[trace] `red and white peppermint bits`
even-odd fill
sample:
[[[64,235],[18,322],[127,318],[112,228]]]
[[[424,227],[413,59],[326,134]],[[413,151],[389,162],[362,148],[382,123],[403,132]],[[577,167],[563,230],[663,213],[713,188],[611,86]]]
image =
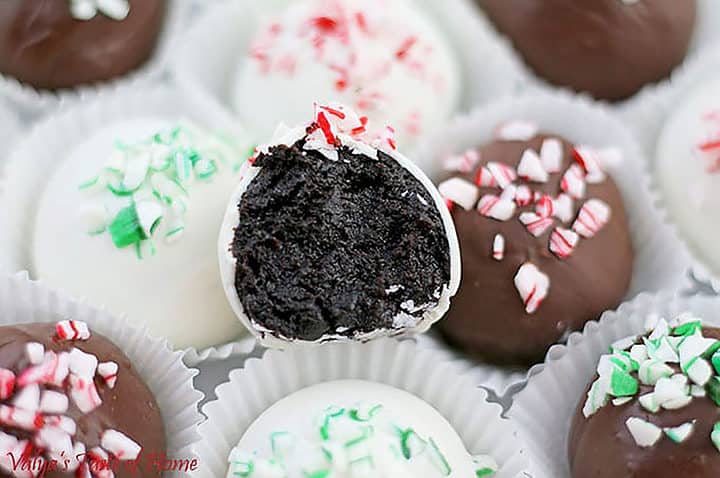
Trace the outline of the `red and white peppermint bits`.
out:
[[[604,201],[597,199],[590,199],[584,203],[578,214],[578,216],[573,225],[572,229],[581,236],[587,238],[591,238],[596,234],[606,225],[609,220],[611,212],[610,208]]]
[[[532,190],[526,185],[519,185],[516,189],[514,199],[518,207],[524,207],[530,205],[534,200],[534,194]]]
[[[21,389],[15,396],[12,403],[17,408],[32,412],[38,412],[40,400],[40,387],[36,384],[31,384]]]
[[[550,236],[549,248],[551,252],[561,259],[564,259],[570,256],[574,250],[579,240],[579,235],[572,230],[556,227],[553,231]]]
[[[514,215],[516,207],[514,201],[503,199],[495,195],[483,195],[478,204],[477,209],[481,215],[502,221],[507,221]]]
[[[514,168],[502,163],[494,162],[488,162],[486,166],[491,175],[493,176],[498,186],[503,189],[512,184],[517,178],[517,174]]]
[[[492,258],[498,261],[502,261],[504,257],[505,249],[505,240],[503,234],[496,234],[493,241]]]
[[[526,149],[523,153],[517,169],[517,173],[519,177],[526,181],[532,182],[543,183],[547,182],[549,176],[547,172],[544,168],[538,155],[533,149]]]
[[[454,177],[443,182],[438,185],[438,190],[444,199],[449,200],[456,204],[460,205],[464,210],[472,210],[479,197],[479,190],[475,185],[459,177]]]
[[[0,367],[0,400],[6,400],[10,398],[13,394],[15,388],[16,378],[15,374],[11,371]]]
[[[45,353],[44,361],[41,364],[29,367],[20,374],[16,380],[20,388],[33,383],[44,384],[48,383],[60,387],[69,373],[69,354],[62,352],[58,354],[54,352],[50,351]]]
[[[97,370],[98,360],[94,355],[86,353],[74,347],[69,354],[69,371],[76,376],[91,379],[93,378]]]
[[[496,138],[500,140],[509,141],[527,141],[533,138],[539,131],[538,125],[529,121],[516,120],[512,121],[509,121],[502,124],[496,129]]]
[[[39,343],[35,342],[30,342],[25,345],[26,356],[31,365],[36,365],[42,363],[45,354],[45,350],[43,345]]]
[[[603,182],[606,178],[602,165],[601,152],[593,148],[586,146],[576,146],[573,151],[573,157],[582,167],[585,172],[585,181],[590,184],[595,184]]]
[[[48,414],[61,414],[67,412],[69,403],[68,398],[65,394],[51,390],[47,390],[42,393],[39,405],[39,411]]]
[[[102,434],[101,441],[101,446],[110,453],[120,460],[135,460],[139,455],[142,450],[141,446],[119,431],[113,430],[107,430]]]
[[[552,198],[548,195],[543,195],[536,203],[535,207],[535,211],[537,215],[544,218],[548,218],[553,217],[554,213],[554,202]]]
[[[574,213],[573,208],[573,200],[568,194],[560,193],[553,201],[553,215],[561,221],[565,223],[570,222],[573,218]]]
[[[73,341],[81,341],[88,340],[91,335],[87,324],[81,321],[69,320],[65,320],[57,323],[56,326],[56,334],[59,339]]]
[[[543,141],[540,153],[540,160],[546,172],[552,174],[560,172],[562,167],[563,151],[563,147],[561,141],[555,138],[548,138]]]
[[[0,405],[0,424],[28,431],[35,431],[40,429],[44,423],[42,415],[15,407],[4,405]]]
[[[584,197],[586,188],[584,176],[584,172],[581,166],[577,164],[573,164],[566,171],[563,176],[561,182],[561,189],[574,199],[580,199]]]
[[[553,223],[553,219],[549,217],[542,217],[533,212],[527,212],[520,214],[519,221],[525,226],[529,233],[535,237],[538,237],[544,233]]]
[[[77,407],[82,413],[87,414],[91,412],[101,405],[102,401],[98,393],[97,389],[93,380],[73,375],[69,375],[70,392],[70,396]]]
[[[114,362],[104,362],[99,364],[97,370],[98,374],[102,377],[108,387],[112,389],[115,385],[117,381],[118,365]]]
[[[491,173],[489,169],[484,166],[478,169],[475,175],[474,182],[476,186],[481,187],[494,187],[499,186],[495,178]]]
[[[526,313],[531,314],[535,313],[548,294],[550,283],[549,277],[538,269],[534,264],[526,261],[519,269],[514,279],[515,286],[525,306]]]
[[[445,158],[444,163],[444,168],[448,171],[454,171],[464,173],[470,173],[480,160],[481,158],[480,153],[476,150],[470,149],[460,155],[451,155]]]

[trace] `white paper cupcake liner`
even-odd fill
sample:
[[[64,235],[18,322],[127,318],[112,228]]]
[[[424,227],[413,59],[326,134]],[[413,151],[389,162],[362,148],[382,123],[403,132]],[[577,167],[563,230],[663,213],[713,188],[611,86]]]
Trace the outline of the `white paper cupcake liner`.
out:
[[[129,358],[137,372],[152,392],[159,406],[164,422],[167,441],[167,456],[179,459],[193,459],[192,448],[199,438],[197,427],[203,419],[197,407],[204,394],[194,389],[193,380],[197,374],[197,370],[187,368],[182,362],[180,352],[173,352],[165,340],[150,338],[144,330],[136,328],[104,311],[73,300],[39,282],[29,280],[25,272],[9,276],[0,275],[0,325],[7,325],[43,322],[54,322],[70,318],[88,323],[91,331],[102,334],[120,348]]]
[[[21,128],[21,124],[19,119],[6,103],[0,97],[0,179],[2,176],[6,160],[10,154],[15,143],[19,140]]]
[[[695,64],[703,62],[703,57],[720,43],[720,10],[715,0],[698,0],[698,8],[697,23],[688,53],[684,62],[675,69],[670,78],[664,79],[657,83],[647,85],[640,91],[630,98],[619,102],[603,102],[606,106],[627,118],[635,118],[643,115],[643,111],[658,98],[670,93],[676,77]],[[569,90],[552,85],[536,75],[524,62],[521,55],[511,45],[509,51],[514,60],[511,64],[514,69],[508,72],[516,85],[517,91],[530,92],[546,92],[558,90],[569,92]],[[491,28],[493,33],[509,44],[509,40],[492,27],[486,15],[477,8],[485,23]],[[662,38],[658,38],[658,47],[662,48]],[[655,120],[651,118],[649,124],[653,124]]]
[[[534,367],[524,390],[517,394],[509,415],[516,421],[527,441],[529,454],[531,458],[531,474],[536,478],[570,478],[567,451],[567,441],[571,423],[576,407],[584,397],[585,390],[593,377],[600,357],[614,341],[633,335],[641,334],[644,330],[644,321],[648,314],[656,313],[666,317],[673,317],[687,310],[702,318],[709,325],[720,325],[720,299],[703,297],[682,297],[667,291],[656,294],[641,294],[632,301],[623,304],[615,311],[606,312],[599,322],[589,322],[582,333],[575,333],[570,336],[567,345],[556,345],[548,353],[545,364]]]
[[[462,375],[458,366],[439,357],[435,352],[421,349],[410,341],[398,342],[386,338],[367,344],[331,344],[319,347],[266,352],[262,359],[249,359],[244,368],[230,372],[230,381],[216,388],[217,400],[206,405],[202,410],[208,419],[199,429],[202,438],[194,448],[201,466],[195,477],[200,478],[218,478],[226,475],[228,456],[247,428],[267,409],[282,398],[311,385],[335,380],[356,379],[382,383],[409,392],[430,404],[454,426],[470,454],[489,454],[497,460],[500,468],[495,478],[522,477],[526,466],[526,460],[512,423],[500,417],[501,407],[486,402],[487,393],[476,387],[472,378]]]
[[[663,222],[663,217],[655,207],[657,200],[650,190],[650,179],[645,168],[645,155],[626,127],[615,118],[607,109],[597,105],[585,98],[564,92],[555,92],[503,99],[455,120],[430,137],[420,148],[419,161],[436,175],[441,172],[442,159],[449,154],[458,153],[493,141],[495,128],[502,122],[519,119],[532,121],[539,125],[541,130],[560,135],[573,142],[601,147],[613,146],[622,149],[624,160],[618,167],[610,167],[609,172],[615,181],[623,197],[635,254],[633,276],[626,300],[642,292],[666,289],[680,290],[691,286],[686,274],[692,259],[683,242],[678,238],[674,228]],[[514,381],[509,373],[505,383]]]
[[[209,5],[197,22],[187,33],[177,49],[178,54],[173,58],[172,71],[175,80],[206,95],[208,100],[229,108],[232,88],[236,71],[247,51],[260,20],[267,12],[280,11],[290,0],[255,1],[251,0],[227,0]],[[502,96],[511,94],[518,88],[512,78],[517,78],[517,61],[511,54],[508,44],[494,34],[485,20],[478,15],[468,0],[414,0],[418,7],[424,9],[449,40],[462,68],[462,96],[459,106],[460,111],[466,111],[477,105]],[[285,119],[278,117],[278,123]],[[268,138],[260,138],[262,143]]]
[[[9,206],[0,208],[0,272],[13,272],[30,269],[32,275],[28,237],[32,237],[32,231],[38,193],[43,190],[51,174],[73,146],[87,138],[88,133],[103,125],[140,116],[154,115],[167,117],[188,118],[206,127],[230,131],[241,128],[234,119],[212,104],[207,104],[193,92],[169,86],[158,86],[141,89],[128,86],[105,91],[95,99],[67,108],[40,121],[17,146],[6,164],[4,175],[0,176],[0,201]],[[223,345],[202,350],[188,349],[185,359],[188,364],[194,365],[205,360],[220,360],[235,355],[249,353],[255,346],[254,340],[244,339]]]
[[[0,74],[0,96],[5,96],[18,111],[29,116],[44,114],[56,106],[90,98],[110,89],[123,85],[144,88],[149,82],[159,79],[166,71],[171,57],[176,54],[177,44],[184,32],[189,19],[189,9],[190,3],[186,0],[169,0],[164,24],[154,51],[148,60],[140,67],[122,76],[103,82],[54,91],[36,89],[9,76]]]

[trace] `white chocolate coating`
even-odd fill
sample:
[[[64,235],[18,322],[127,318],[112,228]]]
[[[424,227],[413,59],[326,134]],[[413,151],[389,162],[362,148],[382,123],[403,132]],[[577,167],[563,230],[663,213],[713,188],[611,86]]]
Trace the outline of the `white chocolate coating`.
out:
[[[71,151],[49,180],[39,200],[31,244],[32,272],[36,277],[79,297],[85,297],[93,304],[106,306],[113,313],[126,314],[131,322],[148,327],[152,335],[166,337],[175,348],[195,347],[199,349],[224,343],[238,338],[244,331],[225,299],[216,258],[216,241],[227,200],[239,177],[231,168],[223,169],[210,182],[193,182],[189,193],[184,235],[172,243],[161,240],[154,241],[157,250],[154,256],[138,259],[135,247],[116,248],[108,234],[89,235],[79,213],[84,204],[95,201],[122,202],[105,191],[98,192],[96,198],[77,187],[100,171],[111,156],[115,141],[119,139],[127,143],[143,140],[157,131],[173,127],[176,123],[168,118],[149,117],[109,125],[99,129]]]
[[[270,437],[276,432],[288,432],[294,440],[285,457],[287,478],[301,477],[304,468],[329,466],[322,456],[315,463],[313,450],[319,452],[324,447],[333,451],[332,472],[326,478],[338,478],[364,476],[401,478],[446,476],[452,478],[475,476],[476,466],[457,433],[443,416],[424,401],[406,392],[386,385],[356,380],[342,380],[315,385],[299,391],[277,402],[263,413],[246,431],[231,456],[231,460],[251,456],[268,459],[273,456]],[[449,465],[450,474],[443,474],[421,453],[418,459],[408,460],[382,452],[399,443],[395,425],[405,430],[410,429],[427,442],[432,439]],[[328,424],[328,440],[323,440],[319,431],[325,409],[329,407],[353,408],[359,405],[383,406],[372,419],[373,433],[357,447],[345,447],[348,437],[355,437],[364,424],[344,419]],[[370,474],[357,474],[348,463],[354,459],[362,459],[369,455],[373,456]],[[259,470],[248,478],[261,478],[273,476],[269,470]],[[231,467],[227,478],[233,478]]]
[[[250,52],[240,63],[232,92],[235,109],[244,121],[261,138],[269,137],[280,120],[290,124],[300,123],[311,113],[313,102],[339,102],[353,108],[361,115],[366,115],[379,128],[389,124],[396,128],[403,147],[415,142],[434,125],[442,122],[454,112],[459,102],[461,87],[459,67],[448,42],[418,7],[408,0],[304,0],[291,2],[284,12],[269,19],[259,28]],[[335,22],[335,27],[309,28],[323,15]],[[270,33],[272,25],[279,25],[279,33]],[[315,38],[323,47],[313,47]]]
[[[703,142],[720,141],[720,121],[708,119],[707,115],[714,112],[720,115],[720,81],[715,80],[700,87],[687,98],[667,123],[658,143],[656,158],[656,175],[663,197],[663,202],[669,213],[670,219],[678,226],[678,230],[701,260],[716,273],[720,273],[720,250],[717,246],[717,238],[720,232],[720,170],[712,172],[713,154],[702,153],[698,148]],[[720,149],[716,149],[714,157],[720,160]]]

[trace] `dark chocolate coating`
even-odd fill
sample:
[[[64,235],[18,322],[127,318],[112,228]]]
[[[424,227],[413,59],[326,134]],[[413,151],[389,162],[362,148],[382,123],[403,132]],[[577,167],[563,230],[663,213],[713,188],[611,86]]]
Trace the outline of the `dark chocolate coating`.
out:
[[[645,85],[665,79],[685,59],[696,22],[696,0],[640,0],[633,4],[626,4],[621,0],[476,0],[500,32],[508,36],[527,63],[540,76],[553,84],[587,92],[599,99],[619,100],[632,96]]]
[[[709,397],[694,398],[689,405],[678,410],[662,410],[658,413],[649,413],[639,404],[637,397],[653,391],[653,387],[641,385],[639,394],[630,402],[621,406],[607,405],[586,419],[582,412],[588,388],[581,398],[572,425],[569,442],[569,456],[572,478],[715,478],[720,476],[720,453],[710,439],[714,425],[720,421],[720,409]],[[651,448],[641,448],[636,444],[625,423],[631,417],[640,418],[659,427],[675,427],[697,419],[693,433],[684,443],[676,444],[665,436]],[[720,329],[704,329],[704,336],[720,339]]]
[[[525,364],[540,361],[549,347],[561,339],[565,332],[580,329],[588,321],[596,318],[605,310],[614,308],[621,302],[629,287],[633,264],[633,250],[622,197],[610,175],[602,184],[587,184],[585,199],[596,198],[605,201],[611,208],[611,219],[594,237],[580,240],[572,256],[561,260],[550,252],[548,245],[553,228],[559,226],[570,228],[572,222],[565,224],[556,219],[554,225],[536,239],[516,217],[522,212],[535,210],[533,205],[517,209],[514,217],[504,222],[482,216],[474,208],[468,211],[456,206],[452,213],[460,244],[463,273],[459,292],[453,299],[449,314],[436,325],[446,340],[475,356],[491,362]],[[529,261],[550,277],[550,287],[547,297],[534,314],[527,314],[513,281],[520,266]],[[480,148],[482,158],[477,168],[491,161],[504,163],[516,168],[525,149],[532,148],[538,152],[546,135],[539,135],[529,141],[496,141]],[[563,173],[573,161],[571,144],[563,140],[565,153],[561,172],[551,175],[546,184],[527,183],[531,189],[556,196],[561,192],[560,183]],[[503,235],[506,243],[504,259],[500,262],[492,258],[493,239],[498,232]],[[481,194],[500,194],[497,188],[481,188]],[[585,200],[576,200],[573,204],[576,214]],[[473,182],[474,172],[462,177]]]
[[[142,65],[152,54],[165,17],[165,0],[130,0],[130,12],[126,19],[118,22],[100,13],[88,21],[75,20],[71,15],[68,0],[1,0],[0,5],[0,72],[37,88],[53,90],[100,82],[122,75]]]
[[[163,421],[158,405],[150,391],[135,371],[130,361],[122,351],[102,335],[93,332],[88,341],[60,341],[55,338],[55,324],[30,324],[30,325],[0,326],[0,367],[11,370],[17,375],[29,366],[24,346],[29,342],[37,342],[44,345],[46,351],[69,351],[75,347],[98,358],[99,362],[113,361],[118,364],[118,378],[114,388],[107,387],[99,376],[95,376],[95,383],[102,401],[101,405],[89,414],[82,414],[70,398],[69,409],[65,414],[77,422],[77,433],[73,439],[84,443],[88,450],[100,445],[100,437],[105,430],[112,429],[119,431],[131,438],[143,448],[136,474],[120,465],[115,472],[115,477],[160,477],[160,471],[150,465],[149,454],[166,454],[166,440]],[[1,431],[23,438],[29,437],[26,432],[0,426]],[[58,470],[46,473],[49,478],[71,476]],[[0,476],[6,476],[1,470]]]
[[[260,155],[255,164],[262,168],[242,197],[239,206],[239,224],[236,228],[232,252],[236,260],[236,290],[247,315],[252,321],[285,338],[313,341],[327,335],[355,336],[379,330],[404,332],[393,324],[395,316],[402,311],[401,304],[411,300],[417,305],[438,303],[434,293],[450,282],[450,261],[448,240],[439,211],[427,190],[412,174],[387,155],[379,151],[377,160],[339,148],[339,161],[330,161],[316,151],[302,151],[302,140],[292,147],[276,146],[266,155]],[[396,284],[404,287],[391,293],[385,292]],[[411,314],[419,318],[422,312]]]

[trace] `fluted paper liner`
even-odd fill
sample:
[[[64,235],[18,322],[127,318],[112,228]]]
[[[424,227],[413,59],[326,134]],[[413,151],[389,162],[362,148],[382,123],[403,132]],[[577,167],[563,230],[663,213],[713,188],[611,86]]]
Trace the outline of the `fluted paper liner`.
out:
[[[422,349],[410,341],[398,342],[387,338],[366,344],[330,344],[318,347],[294,349],[287,351],[270,350],[260,359],[248,359],[244,368],[230,372],[230,381],[216,388],[217,400],[206,405],[202,410],[208,419],[200,428],[201,439],[194,448],[200,462],[196,478],[218,478],[226,476],[230,451],[239,441],[245,430],[267,409],[279,400],[308,386],[333,380],[352,379],[378,382],[409,392],[430,404],[454,426],[470,454],[490,454],[501,466],[495,478],[507,478],[524,476],[526,460],[512,423],[500,416],[500,406],[486,402],[486,392],[476,387],[472,378],[462,375],[457,365],[444,360],[432,351]]]
[[[15,150],[6,163],[4,173],[0,175],[0,202],[7,206],[0,208],[0,272],[32,271],[32,267],[29,248],[38,197],[52,173],[78,143],[88,138],[89,132],[116,121],[120,121],[135,117],[164,116],[191,119],[207,127],[222,130],[243,129],[222,110],[206,103],[192,91],[166,86],[157,86],[140,90],[133,87],[118,88],[103,93],[94,99],[62,110],[37,123],[24,139],[17,144]],[[256,343],[251,337],[245,337],[230,343],[201,350],[187,349],[185,359],[188,364],[195,365],[205,360],[217,360],[250,352]],[[228,336],[228,341],[235,339]]]
[[[7,158],[11,152],[13,146],[19,138],[20,132],[20,122],[8,105],[0,97],[0,177],[2,177],[4,167]]]
[[[0,276],[0,325],[7,325],[46,322],[54,323],[61,320],[72,319],[86,322],[92,331],[101,334],[118,346],[129,358],[137,372],[152,392],[159,406],[164,423],[167,442],[167,457],[178,459],[193,459],[192,448],[199,438],[197,426],[203,420],[197,407],[204,394],[194,389],[193,379],[197,374],[197,370],[187,368],[182,362],[182,352],[172,352],[165,340],[150,338],[145,331],[134,327],[105,311],[71,299],[39,282],[29,280],[26,271],[9,276]]]
[[[644,333],[644,321],[648,314],[655,313],[670,319],[687,310],[700,317],[709,325],[720,325],[720,299],[704,297],[683,297],[667,291],[656,294],[641,294],[632,301],[623,304],[615,311],[606,312],[599,322],[589,322],[582,333],[575,333],[570,336],[567,345],[557,345],[550,349],[544,364],[532,368],[526,388],[517,394],[509,414],[516,422],[525,438],[531,460],[530,472],[534,478],[570,478],[567,450],[567,442],[572,419],[578,404],[585,399],[585,391],[596,371],[599,358],[615,340]]]

